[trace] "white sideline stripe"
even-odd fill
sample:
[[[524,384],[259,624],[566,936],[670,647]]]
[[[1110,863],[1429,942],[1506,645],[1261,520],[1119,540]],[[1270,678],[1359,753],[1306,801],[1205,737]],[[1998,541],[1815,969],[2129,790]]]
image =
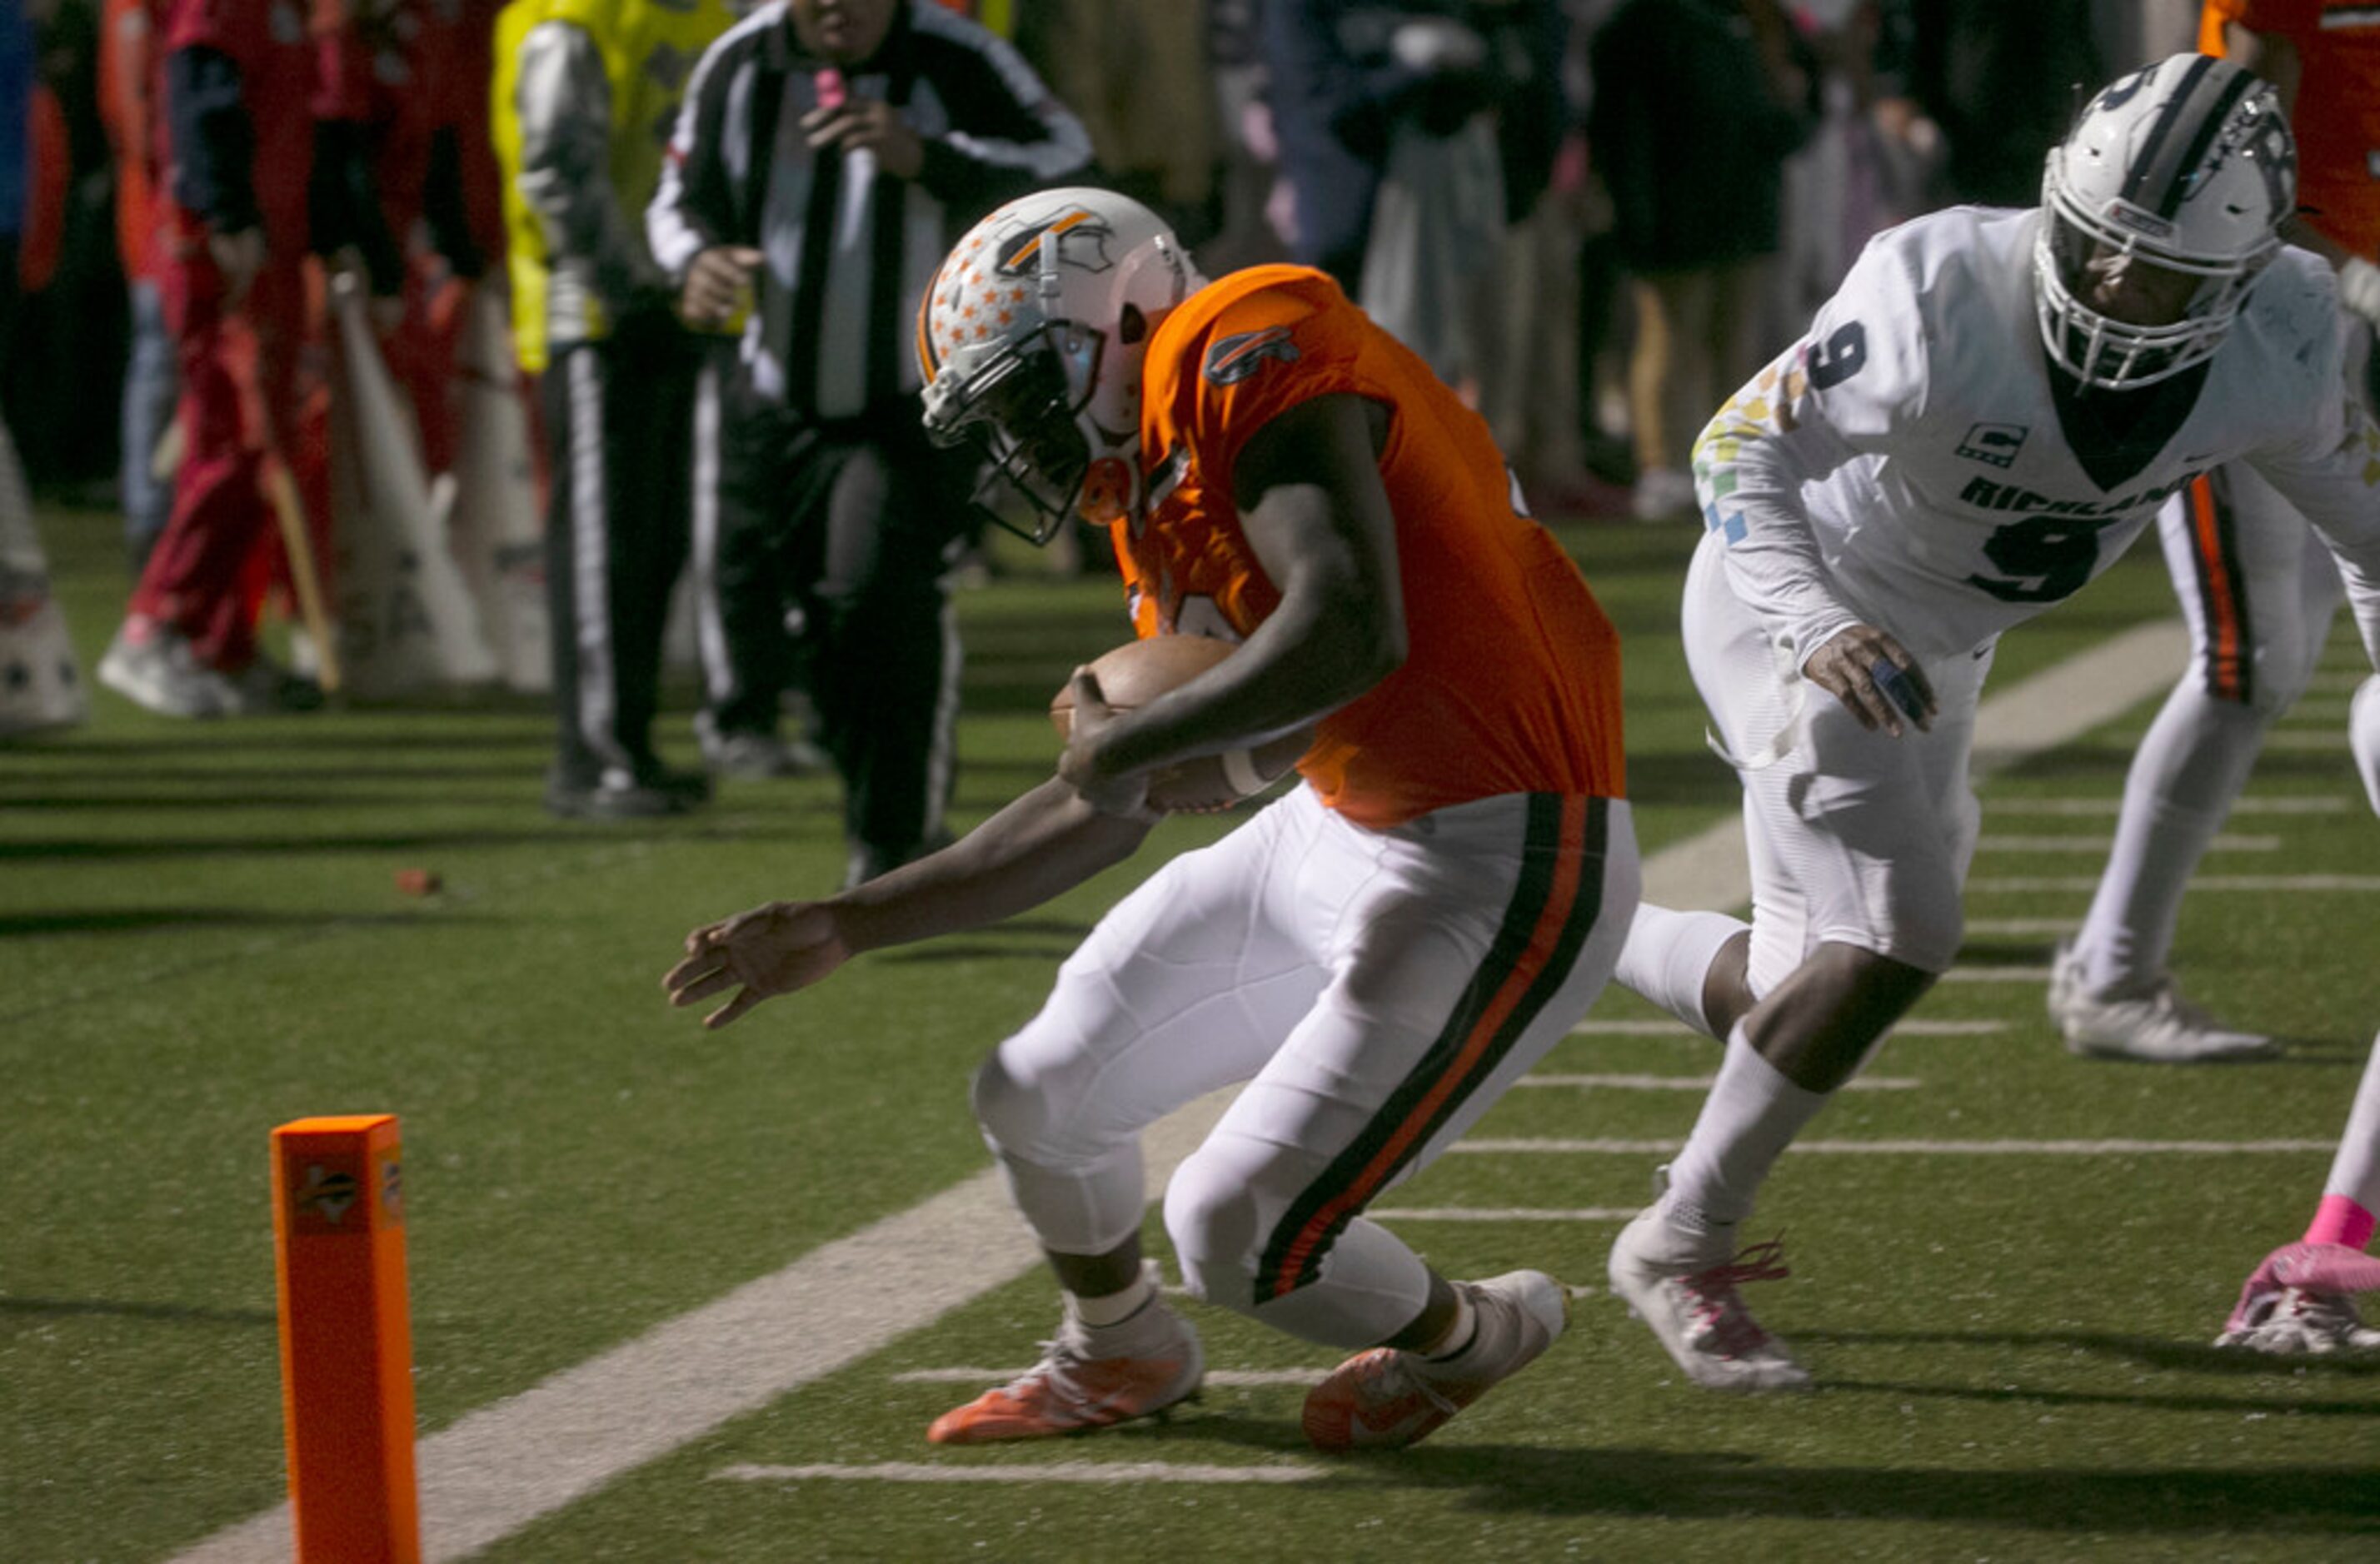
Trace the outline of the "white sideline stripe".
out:
[[[2016,936],[2035,935],[2063,935],[2078,930],[2082,920],[2074,917],[2009,917],[2005,918],[1968,918],[1965,923],[1965,931],[1969,936],[1986,935]],[[1896,1030],[1906,1031],[1906,1024]]]
[[[881,1220],[515,1396],[474,1412],[417,1447],[425,1560],[458,1560],[635,1468],[932,1321],[1039,1264],[1039,1251],[1012,1206],[997,1169],[982,1172],[904,1212]],[[179,1557],[178,1564],[282,1564],[292,1557],[292,1523],[286,1504],[223,1531]],[[1144,1139],[1152,1197],[1181,1159],[1206,1136],[1230,1098],[1215,1093],[1161,1120]]]
[[[732,1465],[712,1473],[712,1479],[754,1482],[791,1482],[809,1480],[895,1482],[930,1484],[1026,1484],[1045,1483],[1104,1485],[1166,1483],[1201,1485],[1284,1485],[1319,1479],[1345,1470],[1300,1465],[1206,1465],[1160,1462],[1071,1462],[1038,1464],[960,1466],[893,1461],[870,1465]]]
[[[1933,1155],[2056,1156],[2173,1155],[2194,1156],[2330,1153],[2336,1151],[2336,1140],[2282,1139],[2233,1142],[2199,1140],[2160,1141],[2121,1139],[2090,1140],[2011,1140],[1980,1141],[1900,1139],[1866,1141],[1803,1141],[1787,1147],[1789,1154],[1830,1155]],[[1472,1138],[1449,1147],[1451,1153],[1512,1155],[1669,1155],[1681,1149],[1682,1139]]]
[[[2115,817],[2120,813],[2120,796],[2101,798],[2048,797],[1990,798],[1984,806],[1986,818],[2014,815],[2092,817]],[[2240,797],[2231,807],[2234,815],[2280,815],[2349,813],[2351,801],[2344,795],[2252,796]],[[2361,801],[2354,801],[2354,807],[2362,808]]]
[[[1567,1036],[1670,1037],[1712,1041],[1681,1022],[1666,1019],[1585,1022],[1574,1026]],[[1916,1018],[1900,1021],[1893,1030],[1900,1037],[1955,1037],[1988,1035],[2006,1030],[2008,1023],[1992,1020],[1953,1020]]]
[[[2313,891],[2368,892],[2380,889],[2380,876],[2315,875],[2289,876],[2195,876],[2189,883],[2192,894],[2213,891],[2265,892]],[[2034,892],[2051,891],[2095,892],[2100,880],[2095,877],[1978,877],[1968,881],[1969,892]]]
[[[2102,855],[2113,846],[2113,835],[2086,834],[1998,835],[1985,833],[1978,838],[1979,851],[2054,855],[2066,854]],[[2218,833],[2208,842],[2209,852],[2265,853],[2278,851],[2283,839],[2271,835],[2240,835]]]
[[[1204,1376],[1204,1384],[1224,1388],[1309,1387],[1321,1382],[1328,1371],[1320,1368],[1275,1370],[1208,1370]],[[1003,1369],[960,1366],[904,1371],[889,1376],[896,1383],[1004,1385],[1029,1372],[1030,1364]]]
[[[988,1170],[904,1212],[880,1221],[513,1397],[480,1409],[419,1444],[418,1455],[426,1561],[459,1559],[752,1409],[844,1365],[1028,1269],[1038,1260],[993,1170]],[[2188,650],[2179,620],[2141,624],[1983,703],[1970,773],[1979,777],[2083,734],[2170,685]],[[1646,897],[1663,905],[1735,909],[1748,903],[1750,884],[1740,818],[1732,812],[1705,830],[1647,857],[1643,874]],[[176,1564],[287,1564],[294,1542],[285,1503],[217,1533],[176,1558]],[[1152,1192],[1214,1122],[1222,1096],[1181,1109],[1148,1131],[1144,1151]]]
[[[2268,732],[2265,741],[2265,748],[2298,752],[2347,752],[2350,746],[2343,725],[2327,725],[2320,728],[2295,729],[2277,727]]]
[[[2282,723],[2310,726],[2318,724],[2343,725],[2350,717],[2351,697],[2343,694],[2336,695],[2309,693],[2294,702],[2281,720]]]
[[[1534,1073],[1524,1076],[1516,1084],[1521,1086],[1649,1091],[1706,1091],[1714,1083],[1715,1075],[1667,1075],[1648,1073]],[[1913,1078],[1857,1076],[1841,1089],[1874,1091],[1894,1091],[1918,1088],[1923,1083]]]

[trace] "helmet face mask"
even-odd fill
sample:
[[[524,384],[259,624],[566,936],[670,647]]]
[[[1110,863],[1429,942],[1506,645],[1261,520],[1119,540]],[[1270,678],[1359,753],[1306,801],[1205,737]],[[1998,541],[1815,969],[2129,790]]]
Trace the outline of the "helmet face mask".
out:
[[[2211,358],[2236,319],[2252,284],[2279,248],[2277,227],[2294,209],[2294,144],[2273,90],[2236,65],[2199,55],[2177,55],[2114,83],[2086,107],[2068,139],[2047,155],[2034,257],[2037,312],[2044,349],[2054,363],[2088,386],[2129,390],[2168,379]]]
[[[977,454],[982,470],[971,499],[999,523],[1038,545],[1047,542],[1077,507],[1076,497],[1091,464],[1090,452],[1078,423],[1079,404],[1048,326],[1039,332],[1004,344],[972,374],[952,379],[952,400],[939,421],[929,417],[929,430],[939,444],[968,446]],[[1019,509],[1033,519],[1030,531],[1014,525],[1007,517]]]
[[[1144,206],[1106,189],[1060,189],[1022,198],[995,212],[959,241],[929,287],[917,331],[928,432],[941,445],[972,445],[985,465],[974,499],[1000,525],[1039,544],[1075,519],[1102,524],[1135,514],[1142,500],[1138,446],[1142,360],[1157,319],[1203,283],[1170,229]],[[1021,507],[1032,519],[1026,527],[1009,519]]]

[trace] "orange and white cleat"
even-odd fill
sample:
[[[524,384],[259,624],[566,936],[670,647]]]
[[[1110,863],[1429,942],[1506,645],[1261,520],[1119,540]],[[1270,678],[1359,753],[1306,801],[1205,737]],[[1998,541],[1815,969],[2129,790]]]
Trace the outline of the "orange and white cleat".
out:
[[[1159,1412],[1196,1395],[1204,1376],[1203,1350],[1194,1328],[1160,1299],[1154,1299],[1128,1321],[1095,1331],[1080,1324],[1070,1312],[1038,1364],[1014,1381],[941,1415],[929,1427],[927,1438],[936,1444],[973,1444],[1048,1437],[1107,1426]]]
[[[1533,1362],[1560,1336],[1567,1324],[1568,1296],[1563,1287],[1544,1273],[1524,1269],[1476,1283],[1456,1282],[1473,1303],[1478,1328],[1471,1345],[1452,1359],[1436,1363],[1414,1352],[1385,1347],[1369,1350],[1344,1362],[1306,1397],[1302,1426],[1310,1443],[1322,1453],[1404,1448],[1426,1437],[1496,1384]]]

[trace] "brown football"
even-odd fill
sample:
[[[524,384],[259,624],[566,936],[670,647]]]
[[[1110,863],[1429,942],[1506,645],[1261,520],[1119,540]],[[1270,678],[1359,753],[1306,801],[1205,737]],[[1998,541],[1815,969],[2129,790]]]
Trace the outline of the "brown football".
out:
[[[1211,812],[1225,808],[1262,790],[1290,770],[1314,741],[1312,730],[1301,730],[1250,749],[1198,758],[1159,771],[1151,779],[1148,799],[1152,807],[1170,812]],[[1207,637],[1162,636],[1128,642],[1105,653],[1087,665],[1108,704],[1115,709],[1133,709],[1186,683],[1232,653],[1234,644]],[[1074,701],[1070,680],[1050,703],[1050,717],[1062,738],[1070,734]]]

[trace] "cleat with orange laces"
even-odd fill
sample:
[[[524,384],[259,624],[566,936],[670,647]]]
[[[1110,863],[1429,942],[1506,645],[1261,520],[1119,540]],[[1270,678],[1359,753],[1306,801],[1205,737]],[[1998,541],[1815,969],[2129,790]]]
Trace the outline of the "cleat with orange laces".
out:
[[[1478,1326],[1471,1345],[1451,1359],[1437,1363],[1413,1352],[1385,1347],[1369,1350],[1344,1362],[1307,1395],[1302,1426],[1313,1448],[1326,1453],[1402,1448],[1420,1441],[1496,1384],[1536,1359],[1561,1333],[1567,1322],[1568,1294],[1557,1281],[1541,1272],[1522,1270],[1476,1283],[1453,1283],[1470,1296]]]
[[[1203,1347],[1190,1324],[1158,1297],[1123,1324],[1094,1330],[1082,1325],[1070,1312],[1038,1364],[1011,1383],[942,1414],[928,1428],[927,1438],[936,1444],[971,1444],[1047,1437],[1111,1425],[1160,1412],[1196,1395],[1204,1375]]]

